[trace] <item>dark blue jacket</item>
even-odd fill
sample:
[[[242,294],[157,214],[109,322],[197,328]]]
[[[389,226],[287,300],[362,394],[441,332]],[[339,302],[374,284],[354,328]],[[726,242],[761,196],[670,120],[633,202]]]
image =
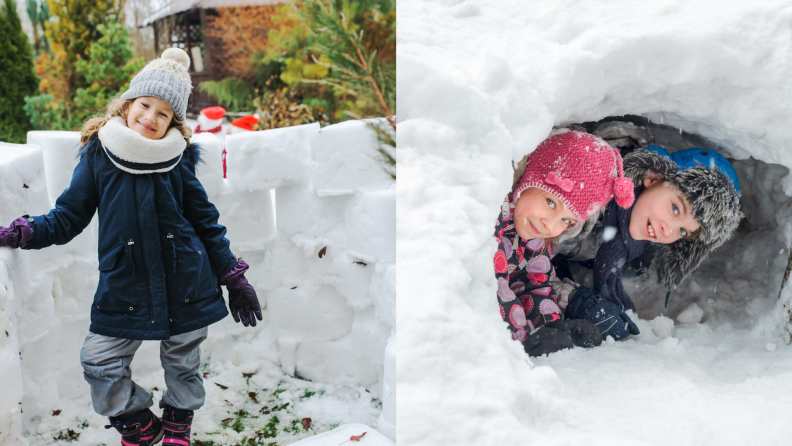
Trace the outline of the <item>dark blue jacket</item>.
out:
[[[99,213],[99,242],[98,251],[100,278],[92,307],[90,331],[97,334],[127,339],[158,340],[202,328],[220,320],[228,314],[217,278],[230,271],[237,263],[230,250],[225,227],[218,223],[219,214],[196,176],[195,168],[200,159],[200,147],[192,145],[186,149],[180,163],[167,173],[131,174],[116,167],[107,156],[95,135],[80,151],[80,160],[74,171],[70,186],[57,200],[55,208],[46,215],[29,218],[34,237],[24,249],[38,249],[67,243],[88,226],[97,208]]]

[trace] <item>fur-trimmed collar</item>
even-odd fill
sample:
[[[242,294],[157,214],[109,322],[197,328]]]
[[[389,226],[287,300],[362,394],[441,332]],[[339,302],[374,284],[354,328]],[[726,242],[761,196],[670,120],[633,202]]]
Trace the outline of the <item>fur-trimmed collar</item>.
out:
[[[640,149],[625,156],[623,161],[625,176],[632,179],[635,185],[639,185],[648,174],[653,173],[669,181],[685,195],[692,206],[694,217],[701,223],[701,233],[695,240],[681,239],[671,244],[661,244],[656,257],[660,282],[669,288],[678,285],[713,251],[731,238],[743,216],[739,204],[739,195],[727,175],[717,169],[710,169],[704,166],[689,168],[682,170],[671,160],[644,149]]]
[[[98,137],[105,151],[112,162],[120,169],[133,174],[142,174],[166,172],[174,168],[179,162],[187,144],[182,134],[175,128],[170,129],[164,138],[157,140],[148,139],[126,126],[121,117],[115,117],[107,122],[98,132]]]

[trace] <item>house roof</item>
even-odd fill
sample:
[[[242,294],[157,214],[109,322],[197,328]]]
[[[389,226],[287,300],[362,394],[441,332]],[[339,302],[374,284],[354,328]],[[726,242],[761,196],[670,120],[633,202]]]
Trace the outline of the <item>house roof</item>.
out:
[[[152,15],[146,18],[140,23],[139,27],[147,27],[155,21],[190,9],[203,9],[229,7],[275,4],[281,3],[285,0],[172,0],[171,3],[161,9]]]

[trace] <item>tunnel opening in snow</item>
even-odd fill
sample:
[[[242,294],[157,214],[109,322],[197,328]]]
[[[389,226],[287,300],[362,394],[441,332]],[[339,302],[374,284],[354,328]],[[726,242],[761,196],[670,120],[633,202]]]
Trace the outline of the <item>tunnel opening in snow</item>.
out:
[[[671,153],[692,148],[706,148],[715,150],[727,158],[734,168],[739,179],[741,192],[740,207],[745,215],[733,237],[710,255],[699,267],[672,291],[666,308],[665,299],[668,289],[659,283],[656,269],[652,267],[654,252],[651,248],[640,260],[652,262],[648,265],[636,263],[624,269],[623,283],[633,299],[641,319],[651,320],[659,316],[669,317],[679,324],[702,323],[771,333],[779,328],[779,312],[785,312],[784,305],[778,305],[792,259],[789,247],[789,225],[792,221],[792,198],[784,193],[781,180],[789,174],[789,169],[782,165],[763,162],[752,157],[744,158],[744,152],[714,143],[703,136],[650,120],[642,116],[628,115],[609,117],[597,122],[585,122],[578,125],[590,132],[603,122],[616,121],[630,122],[649,131],[656,141],[652,144],[662,146]],[[583,285],[592,286],[593,276],[592,271],[574,262],[571,266],[573,276]],[[786,332],[784,341],[790,343],[790,335]]]

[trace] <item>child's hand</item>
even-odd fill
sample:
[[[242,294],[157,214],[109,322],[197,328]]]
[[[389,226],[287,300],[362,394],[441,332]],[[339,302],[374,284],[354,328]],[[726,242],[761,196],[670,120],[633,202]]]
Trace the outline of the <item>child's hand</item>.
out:
[[[241,321],[245,327],[250,326],[256,327],[256,318],[260,321],[263,319],[259,302],[255,291],[244,276],[244,272],[250,267],[244,261],[240,259],[235,267],[230,271],[220,278],[220,283],[226,286],[229,293],[229,308],[236,323]]]
[[[0,246],[8,246],[12,248],[24,248],[27,243],[33,237],[33,232],[27,219],[23,217],[19,217],[11,223],[11,224],[8,228],[0,227]]]
[[[588,321],[597,326],[604,340],[607,336],[611,336],[616,340],[626,339],[630,335],[639,335],[640,331],[637,326],[623,310],[615,304],[602,298],[593,289],[581,286],[570,299],[565,315],[570,319],[582,319]]]
[[[255,291],[244,276],[243,274],[226,283],[229,294],[229,307],[236,323],[241,321],[245,327],[250,326],[256,327],[256,319],[262,321],[262,315],[260,305]]]

